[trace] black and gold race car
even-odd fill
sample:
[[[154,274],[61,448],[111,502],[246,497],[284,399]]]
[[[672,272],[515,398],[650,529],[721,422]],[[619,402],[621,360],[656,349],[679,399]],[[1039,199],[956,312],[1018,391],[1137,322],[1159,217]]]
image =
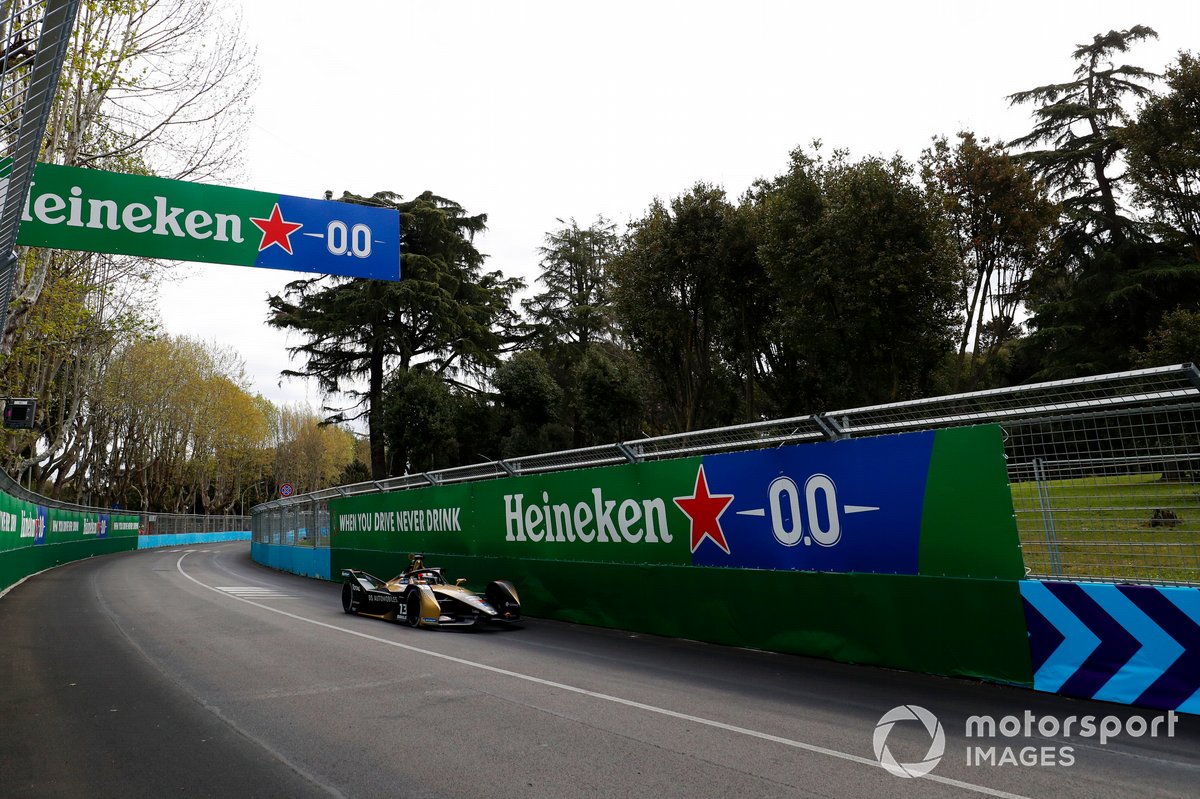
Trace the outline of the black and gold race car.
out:
[[[509,581],[499,580],[490,582],[482,595],[463,587],[464,580],[460,579],[451,584],[446,581],[440,568],[424,566],[423,555],[412,555],[408,570],[386,582],[361,570],[343,569],[342,607],[345,612],[404,622],[413,627],[440,627],[484,625],[493,622],[513,624],[521,619],[520,602],[515,587]]]

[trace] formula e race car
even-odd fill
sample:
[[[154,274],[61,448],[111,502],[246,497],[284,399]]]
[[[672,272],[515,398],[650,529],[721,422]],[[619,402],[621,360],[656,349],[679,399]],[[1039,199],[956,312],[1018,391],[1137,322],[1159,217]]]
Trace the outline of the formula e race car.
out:
[[[414,554],[406,571],[386,582],[363,571],[343,568],[342,606],[345,612],[404,622],[413,627],[481,626],[491,622],[514,623],[521,619],[520,603],[515,587],[509,581],[499,580],[489,583],[482,596],[462,586],[465,580],[461,579],[450,585],[444,578],[442,569],[424,566],[422,555]]]

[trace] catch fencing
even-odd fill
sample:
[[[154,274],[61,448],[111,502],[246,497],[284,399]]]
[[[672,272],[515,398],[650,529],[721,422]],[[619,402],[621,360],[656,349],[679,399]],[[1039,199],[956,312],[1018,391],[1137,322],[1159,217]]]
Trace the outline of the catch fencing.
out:
[[[1192,364],[1178,365],[843,410],[491,462],[338,487],[261,504],[252,509],[254,542],[316,548],[329,546],[329,500],[337,497],[677,457],[978,424],[999,423],[1004,433],[1008,472],[1027,576],[1038,578],[1200,586],[1200,371]],[[964,520],[964,534],[970,534],[970,520]]]
[[[21,213],[31,185],[34,167],[41,148],[62,65],[80,0],[12,0],[0,6],[0,334],[4,330],[18,263],[15,248]]]
[[[251,517],[243,515],[161,513],[103,508],[61,501],[41,495],[22,486],[5,471],[0,470],[0,491],[21,500],[45,507],[71,511],[101,514],[119,514],[123,516],[137,516],[139,521],[139,535],[164,535],[250,531]]]

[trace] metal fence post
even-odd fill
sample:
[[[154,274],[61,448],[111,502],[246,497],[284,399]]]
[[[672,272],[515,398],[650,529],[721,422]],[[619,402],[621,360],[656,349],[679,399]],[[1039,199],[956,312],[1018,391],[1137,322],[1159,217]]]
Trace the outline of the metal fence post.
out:
[[[1032,463],[1036,488],[1041,510],[1052,576],[1062,576],[1063,570],[1054,520],[1054,515],[1050,499],[1048,482],[1046,476],[1043,459],[1035,458]]]

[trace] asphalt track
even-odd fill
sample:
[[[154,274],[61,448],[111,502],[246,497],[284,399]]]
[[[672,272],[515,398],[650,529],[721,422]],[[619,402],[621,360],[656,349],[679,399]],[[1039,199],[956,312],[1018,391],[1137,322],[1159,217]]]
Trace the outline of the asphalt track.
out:
[[[0,598],[0,796],[186,797],[483,797],[944,797],[953,796],[1107,797],[1200,795],[1200,717],[1179,716],[1170,737],[1163,721],[1156,737],[1121,734],[1105,743],[1075,734],[988,739],[964,737],[968,716],[1083,717],[1159,716],[1115,705],[1070,700],[1019,689],[700,644],[531,619],[518,631],[421,631],[340,612],[339,586],[278,573],[251,562],[245,542],[182,550],[146,551],[86,560],[35,576]],[[945,734],[945,755],[928,777],[895,777],[879,766],[872,746],[875,727],[884,713],[899,705],[919,705],[937,715]],[[902,721],[886,737],[887,748],[901,764],[920,761],[930,749],[931,735],[917,721]],[[968,745],[1025,753],[1046,751],[1071,765],[968,765]]]

